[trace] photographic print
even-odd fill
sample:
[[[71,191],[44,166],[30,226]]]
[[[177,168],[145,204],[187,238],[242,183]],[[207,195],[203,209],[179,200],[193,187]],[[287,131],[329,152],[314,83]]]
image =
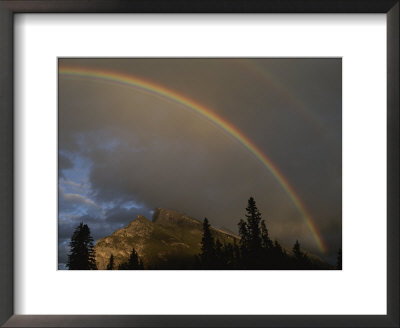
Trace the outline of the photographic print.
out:
[[[58,58],[58,270],[342,270],[342,62],[340,58]]]

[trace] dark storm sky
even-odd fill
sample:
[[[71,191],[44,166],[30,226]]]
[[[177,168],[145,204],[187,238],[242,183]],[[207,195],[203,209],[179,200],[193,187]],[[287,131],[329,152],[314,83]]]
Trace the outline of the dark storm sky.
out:
[[[207,217],[215,227],[224,227],[236,232],[239,219],[244,217],[248,197],[254,197],[272,236],[290,248],[297,238],[305,249],[331,261],[341,244],[341,119],[341,59],[60,59],[59,64],[121,73],[161,85],[190,99],[213,111],[241,130],[280,170],[310,213],[321,236],[329,250],[324,254],[319,251],[314,237],[301,214],[273,174],[245,147],[215,124],[186,107],[143,90],[93,78],[59,75],[59,261],[61,269],[66,261],[69,240],[74,228],[82,221],[88,224],[96,240],[109,234],[133,220],[139,213],[151,219],[153,208],[162,207],[173,209],[199,219]]]

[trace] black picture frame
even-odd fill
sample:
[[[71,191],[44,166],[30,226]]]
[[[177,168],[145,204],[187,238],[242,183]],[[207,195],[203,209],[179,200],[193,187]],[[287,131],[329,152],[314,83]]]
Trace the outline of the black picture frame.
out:
[[[0,323],[6,327],[399,327],[399,160],[399,0],[197,0],[94,0],[90,1],[68,0],[29,0],[25,1],[13,0],[0,0]],[[13,100],[13,16],[18,13],[386,13],[387,19],[387,214],[387,315],[293,315],[289,316],[277,315],[232,316],[218,315],[209,316],[205,315],[131,315],[104,316],[98,315],[14,315],[13,244],[14,186],[14,123]]]

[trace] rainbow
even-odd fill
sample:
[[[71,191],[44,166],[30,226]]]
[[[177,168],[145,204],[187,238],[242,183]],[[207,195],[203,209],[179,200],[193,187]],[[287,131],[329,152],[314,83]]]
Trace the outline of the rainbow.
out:
[[[255,61],[251,59],[239,60],[238,62],[241,66],[254,76],[258,78],[265,83],[276,92],[281,95],[283,99],[285,99],[295,105],[291,108],[294,110],[301,116],[303,120],[313,127],[316,132],[322,137],[328,139],[328,132],[326,128],[315,116],[308,108],[302,100],[292,92],[290,92],[286,86],[281,82],[280,83],[279,78],[275,77],[273,73],[267,71],[263,68]]]
[[[59,74],[67,76],[94,78],[102,80],[117,83],[122,85],[134,87],[138,89],[164,98],[184,106],[206,118],[229,134],[247,149],[270,171],[293,202],[303,217],[317,245],[321,252],[326,252],[327,248],[309,212],[303,204],[293,188],[276,166],[263,152],[259,147],[255,144],[235,126],[213,111],[194,101],[184,96],[161,85],[151,82],[129,75],[118,72],[110,71],[102,69],[98,69],[68,66],[59,65]]]

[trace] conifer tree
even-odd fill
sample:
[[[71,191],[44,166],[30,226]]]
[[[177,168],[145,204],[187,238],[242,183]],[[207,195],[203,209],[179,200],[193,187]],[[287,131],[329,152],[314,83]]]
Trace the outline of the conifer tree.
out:
[[[242,219],[241,218],[238,224],[239,228],[240,244],[242,252],[242,253],[246,253],[246,249],[248,246],[249,234],[247,226],[247,223]]]
[[[223,250],[222,249],[223,259],[224,263],[227,268],[232,268],[234,264],[235,259],[234,258],[234,247],[232,243],[224,243]]]
[[[211,268],[215,261],[215,250],[214,241],[213,237],[211,233],[209,221],[206,217],[203,222],[203,234],[201,242],[201,251],[200,258],[202,263],[205,268]]]
[[[215,243],[215,268],[219,268],[223,267],[225,263],[224,262],[222,246],[222,245],[218,238]]]
[[[241,256],[240,249],[236,241],[236,239],[234,239],[233,248],[233,264],[234,268],[238,268],[241,262]]]
[[[313,265],[310,260],[307,254],[302,252],[300,246],[300,244],[297,239],[296,242],[293,247],[293,254],[295,258],[296,262],[296,268],[299,269],[311,269]]]
[[[259,267],[259,263],[264,260],[262,259],[264,251],[262,243],[262,234],[260,224],[262,219],[261,214],[258,209],[255,201],[253,197],[250,197],[248,201],[248,205],[246,208],[246,220],[241,219],[239,222],[239,228],[241,255],[241,265],[244,268],[251,269]],[[267,236],[267,231],[264,222],[265,231],[264,232],[266,238]]]
[[[250,197],[248,201],[248,205],[246,209],[247,213],[246,215],[247,219],[248,241],[248,247],[250,252],[254,253],[258,253],[261,249],[261,230],[260,228],[261,214],[258,209],[255,201],[253,197]]]
[[[114,268],[114,258],[113,254],[111,254],[109,262],[107,266],[107,270],[113,270]]]
[[[128,260],[128,261],[119,265],[118,269],[121,270],[140,270],[144,269],[144,267],[143,263],[139,257],[135,249],[133,247]]]
[[[76,228],[72,236],[69,244],[70,248],[70,252],[68,258],[67,267],[71,270],[96,270],[95,252],[94,250],[93,239],[90,233],[89,226],[81,222]]]
[[[294,257],[298,260],[301,260],[303,256],[303,254],[300,248],[300,244],[298,240],[297,239],[294,245],[292,250],[293,252]]]
[[[128,264],[130,269],[143,269],[143,264],[136,251],[133,247],[129,258]]]
[[[285,252],[282,247],[277,240],[275,240],[271,249],[271,259],[272,265],[274,269],[283,269],[287,265],[286,260],[286,256]]]
[[[271,249],[273,246],[273,244],[270,238],[269,237],[268,228],[267,230],[266,225],[264,220],[261,220],[261,231],[262,247],[266,249]]]
[[[342,250],[341,248],[338,250],[337,261],[336,269],[341,270],[342,270]]]

